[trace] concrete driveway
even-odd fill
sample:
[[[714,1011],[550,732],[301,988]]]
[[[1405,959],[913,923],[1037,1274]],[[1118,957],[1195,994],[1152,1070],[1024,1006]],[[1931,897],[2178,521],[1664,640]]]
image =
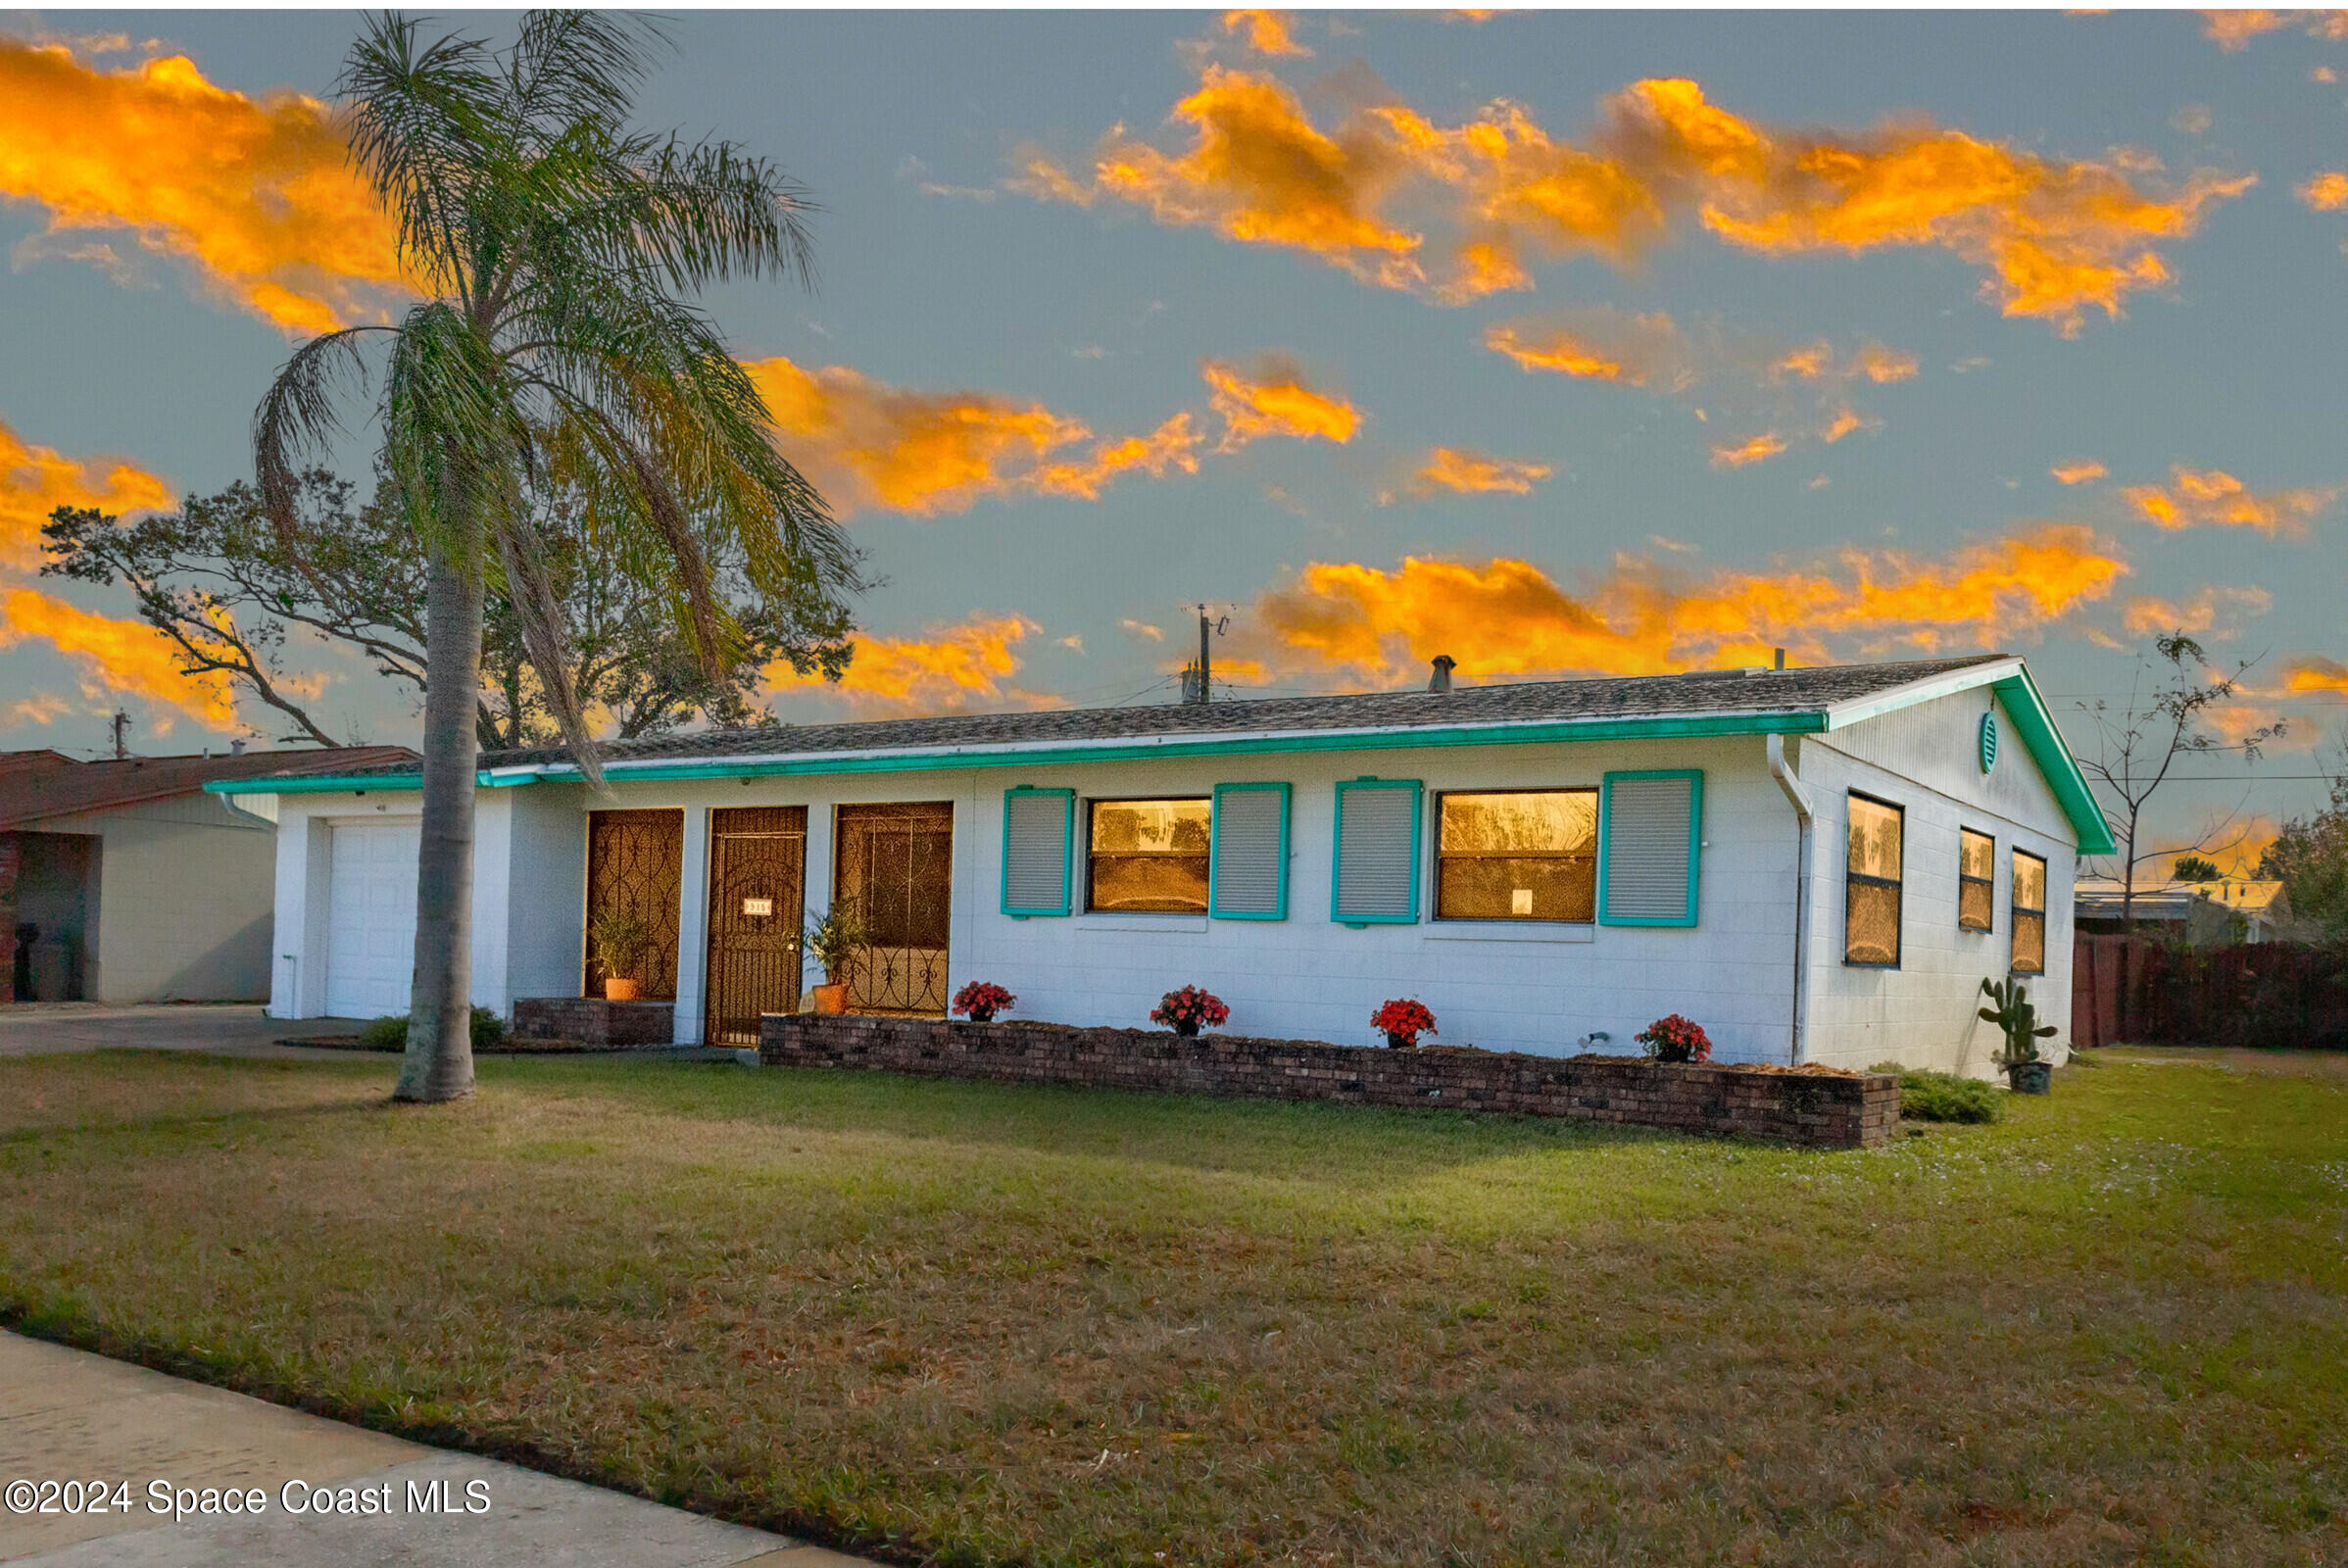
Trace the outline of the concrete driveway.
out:
[[[93,1051],[108,1048],[185,1050],[246,1055],[311,1056],[342,1054],[277,1046],[280,1039],[357,1033],[361,1020],[312,1019],[289,1021],[267,1018],[260,1004],[173,1004],[126,1006],[76,1003],[0,1004],[0,1056]]]

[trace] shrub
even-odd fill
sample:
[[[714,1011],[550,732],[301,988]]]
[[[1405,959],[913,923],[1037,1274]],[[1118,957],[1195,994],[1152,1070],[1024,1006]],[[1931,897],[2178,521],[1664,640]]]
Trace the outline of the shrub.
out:
[[[2002,1112],[2002,1102],[1993,1083],[1941,1072],[1911,1068],[1894,1062],[1878,1063],[1871,1071],[1895,1074],[1901,1082],[1901,1116],[1909,1119],[1977,1124],[1995,1122]]]
[[[1011,1007],[1016,1002],[1015,996],[1003,988],[991,982],[973,981],[960,988],[952,1001],[952,1011],[965,1015],[977,1023],[991,1021],[998,1012]]]
[[[1665,1062],[1704,1062],[1710,1059],[1711,1044],[1702,1026],[1675,1012],[1652,1023],[1635,1038],[1652,1057]]]
[[[1179,990],[1165,994],[1159,1005],[1150,1013],[1150,1020],[1170,1027],[1180,1034],[1195,1035],[1203,1027],[1219,1026],[1227,1021],[1230,1009],[1222,1001],[1200,987],[1188,984]]]
[[[1411,999],[1387,1000],[1370,1019],[1372,1027],[1386,1034],[1391,1044],[1408,1047],[1416,1045],[1419,1034],[1439,1034],[1435,1016],[1423,1004]]]
[[[379,1051],[404,1051],[410,1025],[409,1015],[390,1015],[375,1019],[364,1026],[358,1037],[364,1049]],[[474,1006],[471,1010],[471,1048],[476,1051],[496,1048],[504,1042],[506,1035],[506,1022],[500,1014],[486,1007]]]

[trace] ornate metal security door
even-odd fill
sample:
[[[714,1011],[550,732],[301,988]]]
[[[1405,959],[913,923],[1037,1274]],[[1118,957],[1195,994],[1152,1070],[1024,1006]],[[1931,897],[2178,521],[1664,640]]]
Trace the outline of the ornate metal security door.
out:
[[[953,808],[949,802],[845,806],[838,808],[834,898],[854,905],[865,928],[866,945],[856,956],[846,978],[852,1011],[944,1015],[947,1004],[947,966],[951,910]]]
[[[806,810],[805,807],[717,808],[711,811],[707,1021],[705,1039],[710,1045],[756,1046],[758,1042],[760,1013],[796,1011],[801,993]]]
[[[674,1000],[678,960],[678,931],[681,891],[683,813],[678,808],[594,810],[588,813],[588,873],[586,909],[589,932],[584,960],[583,995],[599,996],[607,972],[591,937],[594,920],[605,912],[633,911],[651,926],[655,943],[638,978],[643,1000]]]

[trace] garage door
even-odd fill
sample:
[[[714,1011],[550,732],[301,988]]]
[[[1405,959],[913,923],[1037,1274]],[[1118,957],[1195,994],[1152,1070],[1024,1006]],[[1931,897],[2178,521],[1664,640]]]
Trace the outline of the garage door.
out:
[[[367,1018],[406,1012],[410,1004],[415,934],[415,903],[419,835],[417,824],[372,823],[332,829],[325,1003],[329,1016]]]

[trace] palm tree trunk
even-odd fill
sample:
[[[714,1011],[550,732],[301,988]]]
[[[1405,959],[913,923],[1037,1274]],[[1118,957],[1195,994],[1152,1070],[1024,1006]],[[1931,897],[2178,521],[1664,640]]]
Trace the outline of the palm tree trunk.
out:
[[[467,539],[432,551],[426,586],[426,684],[422,776],[422,807],[412,1002],[406,1053],[394,1099],[440,1102],[472,1094],[474,1077],[470,1038],[470,926],[477,744],[476,721],[484,592],[480,569],[479,524],[474,520]]]

